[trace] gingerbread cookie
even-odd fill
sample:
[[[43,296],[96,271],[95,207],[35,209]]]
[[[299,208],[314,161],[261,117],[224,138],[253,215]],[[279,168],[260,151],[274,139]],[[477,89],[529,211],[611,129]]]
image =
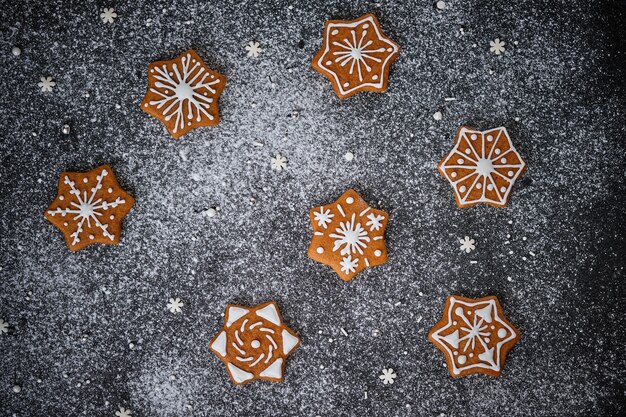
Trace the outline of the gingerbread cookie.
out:
[[[356,191],[349,189],[337,200],[333,203],[311,209],[310,216],[314,234],[308,250],[308,256],[314,260],[332,267],[342,280],[348,281],[365,268],[382,264],[387,261],[387,253],[383,238],[388,219],[388,214],[382,211],[373,209],[364,201]]]
[[[444,309],[443,317],[432,329],[428,336],[429,340],[444,353],[450,374],[454,377],[462,376],[474,373],[481,373],[496,377],[500,376],[508,352],[520,338],[520,333],[505,318],[498,300],[495,296],[491,296],[478,299],[467,298],[454,295],[448,297]]]
[[[120,187],[110,166],[103,165],[87,172],[63,172],[60,177],[57,197],[44,214],[49,221],[61,230],[68,246],[72,251],[76,251],[94,243],[113,244],[119,243],[122,220],[134,204],[134,199]]]
[[[226,77],[208,68],[194,50],[190,49],[172,60],[155,62],[149,65],[148,78],[148,89],[141,104],[143,110],[161,121],[174,138],[178,138],[187,133],[195,127],[217,125],[219,121],[218,99],[226,83]]]
[[[233,383],[237,385],[245,384],[257,379],[263,379],[275,382],[282,382],[286,359],[299,344],[300,340],[294,332],[284,324],[278,308],[276,302],[268,302],[252,308],[229,304],[226,310],[223,328],[210,343],[210,348],[225,364],[229,375]]]
[[[498,207],[506,207],[515,180],[525,171],[526,165],[514,147],[505,128],[501,127],[485,131],[476,131],[462,126],[458,131],[454,147],[440,162],[438,168],[442,176],[448,180],[453,188],[456,201],[458,206],[463,208],[483,203]]]
[[[383,34],[377,19],[373,14],[366,14],[355,20],[331,20],[326,22],[324,30],[324,37],[322,46],[312,61],[312,67],[330,80],[337,96],[343,99],[362,91],[382,92],[386,91],[389,68],[392,62],[399,56],[399,46]]]

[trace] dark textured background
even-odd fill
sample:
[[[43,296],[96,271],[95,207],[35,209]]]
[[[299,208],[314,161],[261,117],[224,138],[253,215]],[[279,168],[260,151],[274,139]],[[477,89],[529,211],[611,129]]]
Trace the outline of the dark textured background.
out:
[[[0,334],[0,415],[5,416],[111,416],[122,406],[133,410],[133,416],[339,415],[424,416],[605,416],[625,412],[625,164],[624,38],[626,16],[624,2],[449,1],[446,11],[437,10],[433,1],[379,2],[242,2],[238,6],[225,1],[3,1],[0,8],[2,39],[0,118],[2,122],[0,317],[10,324],[9,334]],[[473,296],[498,295],[509,320],[523,332],[499,379],[478,375],[452,380],[443,365],[443,355],[426,340],[427,331],[441,316],[445,297],[451,293]],[[236,388],[207,344],[221,326],[226,303],[254,304],[269,300],[278,301],[288,325],[299,333],[303,343],[288,360],[284,384],[258,382]],[[125,221],[121,246],[93,246],[74,254],[66,246],[59,231],[45,220],[42,213],[55,196],[60,171],[89,169],[108,162],[137,203]],[[387,237],[389,261],[344,284],[331,269],[306,258],[310,236],[309,208],[332,201],[352,186],[373,205],[391,213]],[[463,123],[483,129],[505,125],[529,168],[515,186],[508,208],[456,208],[450,186],[437,174],[436,165],[453,144],[455,130]],[[309,68],[327,18],[356,18],[367,11],[377,13],[385,32],[402,46],[385,94],[361,94],[343,102],[336,98],[327,79]],[[199,128],[177,141],[170,138],[161,123],[139,110],[150,61],[172,58],[192,46],[210,67],[229,77],[220,102],[222,121],[216,128]],[[278,151],[290,159],[286,172],[270,171],[270,158]],[[477,249],[469,255],[460,251],[458,240],[466,235],[475,238]],[[506,53],[499,57],[489,52],[489,41],[497,37],[506,41]],[[377,377],[388,366],[397,371],[396,384],[384,386]],[[52,93],[39,92],[38,78],[50,75],[58,84]],[[244,47],[254,39],[266,50],[257,59],[247,57]],[[115,7],[120,18],[106,25],[99,18],[102,7]],[[181,315],[165,309],[169,297],[180,297],[185,304]],[[214,205],[222,209],[211,219],[201,213]],[[60,132],[64,122],[73,127],[70,136]],[[21,57],[11,55],[13,45],[23,48]],[[445,117],[437,123],[431,115],[439,109]],[[342,158],[348,150],[356,155],[351,163]]]

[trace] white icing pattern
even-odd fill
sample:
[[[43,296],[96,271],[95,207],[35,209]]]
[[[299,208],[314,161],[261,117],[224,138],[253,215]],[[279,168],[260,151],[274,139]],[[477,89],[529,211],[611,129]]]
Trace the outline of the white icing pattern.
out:
[[[73,239],[71,245],[77,245],[81,240],[81,234],[84,230],[83,227],[85,222],[87,222],[87,227],[91,228],[92,221],[96,227],[100,229],[101,233],[112,241],[116,238],[114,235],[108,231],[108,224],[101,222],[100,218],[104,219],[110,217],[103,214],[110,208],[115,208],[119,205],[127,203],[124,199],[119,197],[112,201],[106,201],[106,194],[111,192],[111,189],[101,191],[103,178],[109,174],[104,168],[96,178],[98,182],[90,189],[91,193],[88,197],[87,191],[83,191],[83,195],[75,186],[77,184],[66,175],[64,178],[64,184],[69,185],[70,189],[69,194],[73,196],[73,201],[68,201],[70,208],[62,208],[58,207],[53,210],[48,210],[48,214],[54,216],[59,215],[63,217],[68,215],[73,216],[73,220],[78,220],[76,230],[69,236]],[[62,195],[57,198],[62,202],[66,199]],[[86,176],[83,181],[87,184],[88,180]],[[93,234],[88,237],[93,240]]]
[[[397,45],[382,34],[372,16],[365,15],[362,19],[350,23],[332,22],[326,26],[325,42],[323,46],[324,51],[319,57],[317,65],[329,73],[334,79],[342,95],[347,95],[362,87],[383,88],[385,72],[391,60],[399,50]],[[359,82],[351,85],[349,81],[342,80],[333,68],[337,65],[341,68],[349,65],[349,75],[357,74]],[[348,28],[350,35],[346,37],[338,37],[339,29]],[[381,64],[380,71],[372,71],[372,62]],[[340,49],[331,53],[331,45]],[[371,46],[376,42],[385,46],[375,47]]]
[[[447,317],[448,322],[445,326],[433,333],[432,337],[444,347],[451,359],[452,373],[457,375],[464,371],[477,368],[488,369],[499,372],[501,368],[501,349],[503,345],[516,338],[516,332],[506,321],[499,317],[496,303],[494,299],[474,302],[467,302],[451,297]],[[479,352],[475,359],[474,352]],[[491,347],[487,344],[491,343]]]
[[[482,203],[492,203],[499,206],[505,206],[515,181],[524,170],[526,165],[514,147],[505,128],[501,127],[483,132],[462,128],[456,144],[440,165],[440,170],[453,187],[459,203],[461,207]]]
[[[220,79],[208,71],[203,64],[187,53],[182,59],[181,69],[174,62],[169,69],[167,64],[153,67],[151,71],[157,81],[148,89],[161,98],[144,103],[144,107],[155,106],[165,117],[165,122],[175,117],[175,124],[173,128],[173,134],[185,128],[185,123],[190,127],[192,119],[199,123],[204,117],[212,121],[215,117],[207,111],[215,100],[208,94],[215,95],[217,91],[211,87],[220,83]]]

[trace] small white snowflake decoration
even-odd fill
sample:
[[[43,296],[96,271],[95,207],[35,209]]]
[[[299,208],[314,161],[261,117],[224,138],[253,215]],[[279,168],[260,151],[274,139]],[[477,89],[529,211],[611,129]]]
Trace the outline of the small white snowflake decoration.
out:
[[[173,299],[175,298],[170,298],[167,307],[172,313],[180,313],[182,312],[182,308],[184,305],[179,298]]]
[[[50,77],[41,77],[39,82],[38,85],[40,87],[42,92],[52,92],[53,88],[56,84],[52,77],[48,76]]]
[[[249,52],[247,52],[247,56],[252,57],[258,57],[261,52],[263,52],[263,49],[261,48],[259,43],[254,41],[250,41],[248,45],[244,48]]]
[[[397,378],[397,374],[393,371],[394,370],[390,368],[388,369],[383,369],[382,371],[382,375],[379,376],[379,377],[385,385],[389,384],[393,384],[395,379]]]
[[[120,407],[118,411],[114,414],[118,417],[132,417],[132,412],[131,410]]]
[[[494,41],[490,41],[490,51],[497,55],[498,55],[502,54],[505,50],[505,42],[500,40],[501,39],[496,38]]]
[[[114,8],[104,8],[102,13],[100,15],[101,18],[104,23],[113,23],[115,18],[119,17],[118,16]]]
[[[271,159],[271,169],[279,172],[287,168],[287,158],[277,153],[275,157]]]
[[[9,326],[7,322],[6,322],[2,319],[0,319],[0,334],[4,333],[8,333],[8,330]]]
[[[465,236],[464,239],[460,239],[459,242],[461,243],[460,250],[469,253],[473,250],[475,250],[475,240],[470,238],[469,236]]]

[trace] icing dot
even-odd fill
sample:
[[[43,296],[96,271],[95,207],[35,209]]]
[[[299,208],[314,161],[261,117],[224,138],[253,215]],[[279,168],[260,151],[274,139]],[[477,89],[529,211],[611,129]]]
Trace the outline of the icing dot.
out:
[[[508,171],[508,173],[507,173],[509,177],[513,177],[514,173],[513,171]]]
[[[190,126],[191,126],[191,122],[188,122],[187,125]]]
[[[454,356],[458,356],[458,351],[454,351],[453,354]]]
[[[477,189],[481,189],[482,188],[482,184],[481,183],[477,183],[476,186]]]
[[[66,198],[62,195],[57,198],[60,198],[58,199],[62,201]]]
[[[490,327],[492,330],[496,328],[494,327],[496,326],[492,325]]]
[[[494,188],[492,184],[488,184],[487,186],[487,190],[491,191]]]
[[[471,140],[475,140],[477,139],[477,135],[475,134],[473,134],[469,137],[471,137]]]
[[[156,71],[153,69],[152,68],[150,72],[154,73]]]
[[[94,235],[89,235],[89,239],[93,240],[95,237]]]
[[[64,226],[66,226],[67,228],[68,224],[67,222],[66,222],[64,222]]]
[[[464,186],[460,186],[459,189],[460,192],[462,193],[466,191],[466,187]]]
[[[455,172],[451,172],[451,174],[450,174],[452,178],[456,178],[457,177],[457,173]]]
[[[340,32],[336,29],[332,31],[331,34],[332,35],[336,35]]]
[[[368,22],[367,24],[366,22],[362,27],[363,29],[367,29],[369,26]]]
[[[89,182],[88,181],[88,178],[84,178],[83,181],[85,183]]]
[[[375,75],[372,75],[372,80],[377,80],[378,79],[378,75],[377,74],[373,74]]]
[[[502,162],[503,164],[507,162],[507,159],[506,158],[502,158],[501,160],[501,164]]]
[[[116,217],[113,215],[112,215],[110,216],[110,220],[112,220]]]
[[[470,148],[467,148],[465,151],[465,153],[469,155],[471,152]]]
[[[332,60],[331,62],[330,60],[326,62],[326,65],[332,65]]]
[[[348,87],[349,85],[348,81],[347,83],[346,81],[343,85],[344,87]]]
[[[499,155],[501,152],[501,150],[497,148],[496,148],[494,152],[495,152],[496,155]]]
[[[324,248],[322,247],[318,247],[316,250],[317,253],[320,254],[324,253]]]
[[[108,188],[107,192],[108,190],[108,193],[112,193],[113,191],[113,189],[112,188]]]
[[[374,253],[374,255],[378,257],[382,255],[382,252],[380,250],[376,250]]]
[[[260,342],[257,340],[253,340],[251,343],[251,347],[255,349],[259,348],[260,346]]]
[[[458,164],[463,164],[464,162],[465,161],[461,158],[460,157],[457,161]]]
[[[457,326],[456,325],[459,323],[457,321],[453,321],[453,325]]]
[[[489,142],[493,141],[493,137],[492,135],[488,135],[487,138],[487,139]]]
[[[472,311],[468,311],[467,314],[470,315],[472,314]]]
[[[498,330],[497,334],[499,338],[503,338],[506,337],[507,333],[508,332],[504,329],[502,328]]]
[[[470,358],[473,358],[474,356],[473,352],[472,354],[471,352],[469,355]]]
[[[463,309],[461,307],[457,307],[455,310],[455,313],[460,316],[464,315],[463,314]]]
[[[487,343],[489,343],[490,339],[489,337],[485,337],[484,341]]]
[[[506,187],[504,186],[503,185],[500,189],[500,190],[503,194],[506,190]]]
[[[145,102],[144,107],[148,107],[148,103],[146,103]]]
[[[346,198],[346,203],[348,204],[352,204],[354,201],[355,200],[351,197],[347,197],[349,198]]]
[[[387,47],[387,52],[392,52],[393,50],[393,48],[389,47],[388,49]]]
[[[460,355],[462,356],[459,356],[457,360],[458,360],[458,363],[462,365],[465,364],[467,359],[465,355]]]

